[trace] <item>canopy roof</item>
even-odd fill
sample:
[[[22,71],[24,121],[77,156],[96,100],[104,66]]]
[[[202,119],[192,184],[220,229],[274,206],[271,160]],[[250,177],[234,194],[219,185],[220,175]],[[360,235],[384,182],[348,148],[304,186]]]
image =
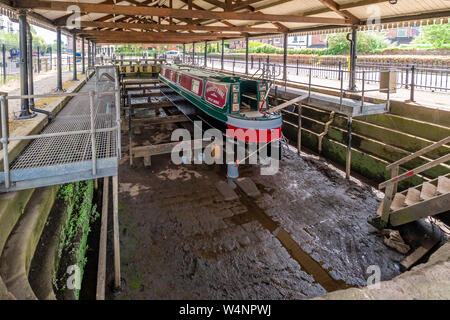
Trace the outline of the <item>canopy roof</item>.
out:
[[[34,23],[50,28],[61,27],[66,30],[76,31],[80,35],[99,43],[185,43],[232,38],[259,36],[277,33],[301,33],[322,30],[344,30],[352,26],[364,27],[408,21],[415,23],[422,21],[429,23],[447,22],[450,15],[450,1],[445,0],[263,0],[84,0],[71,2],[63,0],[52,1],[42,0],[22,0],[8,1],[0,0],[0,4],[9,15],[16,15],[21,10],[27,10],[29,17]],[[71,29],[71,22],[77,17],[72,14],[73,10],[80,12],[79,22],[76,29]]]

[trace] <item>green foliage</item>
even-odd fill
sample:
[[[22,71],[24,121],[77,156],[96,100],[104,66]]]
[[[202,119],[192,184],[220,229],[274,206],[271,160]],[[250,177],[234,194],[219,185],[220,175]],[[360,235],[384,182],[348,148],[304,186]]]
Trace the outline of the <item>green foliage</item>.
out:
[[[384,49],[389,48],[393,46],[392,42],[387,39],[383,33],[365,31],[367,32],[358,32],[357,37],[357,51],[360,53],[375,53],[379,52]],[[336,34],[332,34],[328,36],[328,54],[337,55],[347,53],[350,51],[350,42],[346,38],[347,33],[340,33]]]
[[[413,43],[416,44],[421,44],[430,45],[434,48],[442,48],[446,47],[446,48],[450,47],[450,24],[441,24],[425,26],[422,26],[420,36],[415,39]]]
[[[87,261],[86,254],[88,247],[87,240],[91,230],[90,226],[99,216],[96,205],[93,204],[94,188],[94,184],[92,180],[75,183],[66,184],[58,191],[58,199],[63,200],[65,205],[65,213],[68,218],[60,236],[60,245],[58,249],[58,255],[60,258],[63,253],[70,255],[80,270],[81,279],[83,276],[84,267]],[[79,295],[79,291],[75,290],[75,296],[78,300]],[[60,279],[62,284],[61,288],[63,288],[65,283],[64,279]]]

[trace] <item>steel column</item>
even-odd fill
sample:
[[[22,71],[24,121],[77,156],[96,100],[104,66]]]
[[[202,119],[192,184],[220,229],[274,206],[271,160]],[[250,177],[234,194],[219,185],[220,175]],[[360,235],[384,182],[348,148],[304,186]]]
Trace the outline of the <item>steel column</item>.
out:
[[[61,29],[59,26],[57,29],[57,86],[56,91],[63,91],[62,82],[62,59],[61,40]]]
[[[288,44],[288,35],[289,34],[285,33],[283,39],[283,80],[286,81],[287,81],[287,62]]]
[[[193,42],[192,45],[192,64],[195,65],[195,42]]]
[[[6,48],[5,44],[2,44],[2,60],[3,78],[3,83],[6,83],[7,76],[6,63]]]
[[[182,62],[185,63],[185,44],[183,44],[182,49]]]
[[[246,46],[245,59],[245,74],[248,75],[248,66],[249,50],[249,39],[247,36],[245,39]]]
[[[73,33],[73,81],[77,81],[77,74],[76,51],[76,33]]]
[[[86,74],[85,65],[85,41],[84,37],[81,38],[82,44],[82,54],[81,52],[82,56],[82,74]]]
[[[224,39],[222,39],[221,42],[221,70],[224,70]]]
[[[207,65],[207,51],[208,43],[209,42],[205,41],[204,56],[204,66],[206,69]]]
[[[352,91],[356,90],[356,71],[357,49],[357,26],[352,26],[352,32],[348,34],[347,35],[347,40],[350,41],[350,66],[349,85],[349,90],[353,90]],[[351,35],[351,40],[349,37]]]
[[[19,15],[19,31],[20,53],[20,85],[21,95],[28,95],[28,84],[27,77],[28,73],[27,58],[27,26],[26,15],[24,11],[21,11]],[[29,118],[31,115],[29,111],[28,99],[21,99],[21,112],[17,119],[22,119]]]
[[[28,92],[29,96],[34,94],[33,72],[33,48],[32,50],[33,43],[32,38],[31,29],[29,25],[27,25],[27,61],[29,68],[27,69],[28,83]],[[34,102],[34,98],[29,98],[29,106],[32,110],[33,109],[35,104]]]

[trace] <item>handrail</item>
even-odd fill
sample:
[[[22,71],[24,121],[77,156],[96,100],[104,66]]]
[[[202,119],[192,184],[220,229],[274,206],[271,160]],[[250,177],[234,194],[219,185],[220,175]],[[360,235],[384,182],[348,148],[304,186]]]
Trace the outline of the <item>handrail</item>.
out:
[[[434,167],[437,165],[450,160],[450,153],[448,154],[443,156],[430,162],[418,167],[414,169],[392,178],[378,185],[380,190],[391,184],[400,182],[401,181],[415,174],[417,174]]]
[[[435,149],[445,144],[450,142],[450,136],[447,137],[424,148],[418,151],[398,160],[387,166],[386,167],[387,170],[391,169],[394,167],[409,161],[430,151]]]

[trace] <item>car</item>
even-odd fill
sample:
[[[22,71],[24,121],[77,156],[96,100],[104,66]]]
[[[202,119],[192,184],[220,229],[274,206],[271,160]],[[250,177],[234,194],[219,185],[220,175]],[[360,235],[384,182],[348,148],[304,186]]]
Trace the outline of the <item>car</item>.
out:
[[[175,59],[175,58],[180,56],[180,52],[178,51],[173,50],[169,51],[166,51],[165,54],[166,58],[169,59]]]

